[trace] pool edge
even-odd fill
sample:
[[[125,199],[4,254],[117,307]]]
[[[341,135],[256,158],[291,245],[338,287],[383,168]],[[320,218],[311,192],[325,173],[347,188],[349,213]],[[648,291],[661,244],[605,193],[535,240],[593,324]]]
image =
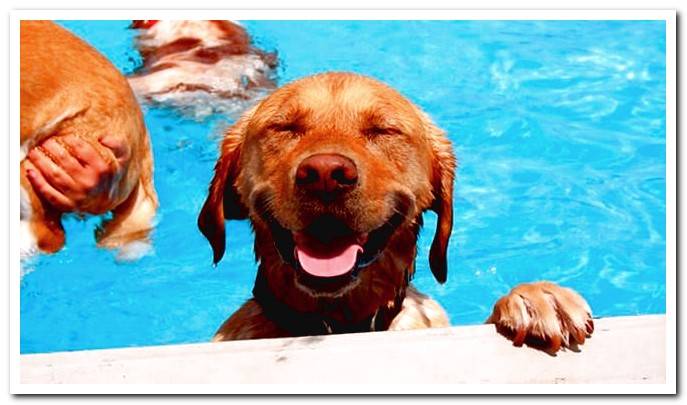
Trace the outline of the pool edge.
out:
[[[159,346],[20,355],[20,391],[30,392],[35,384],[329,384],[484,384],[549,384],[572,383],[603,384],[634,384],[643,383],[666,384],[666,318],[664,314],[596,319],[595,335],[580,347],[580,352],[562,351],[555,356],[527,347],[516,347],[496,333],[492,325],[458,326],[449,328],[279,339]]]

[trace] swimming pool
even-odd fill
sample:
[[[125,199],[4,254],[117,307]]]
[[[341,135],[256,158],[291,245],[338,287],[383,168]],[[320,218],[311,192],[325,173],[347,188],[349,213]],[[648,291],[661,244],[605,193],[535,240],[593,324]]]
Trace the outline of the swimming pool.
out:
[[[449,249],[449,280],[444,286],[436,284],[429,270],[427,256],[436,218],[428,213],[420,239],[415,285],[438,300],[448,311],[453,324],[479,324],[486,319],[495,300],[520,282],[546,279],[577,289],[589,302],[596,316],[665,313],[666,219],[665,23],[646,21],[248,21],[243,23],[261,48],[279,52],[279,83],[326,70],[349,70],[373,76],[392,85],[429,113],[453,141],[459,161],[455,194],[453,235]],[[23,262],[20,294],[21,352],[26,353],[209,341],[218,326],[250,296],[256,268],[253,260],[251,231],[247,221],[228,223],[227,255],[215,269],[211,264],[211,249],[196,227],[197,214],[205,198],[217,153],[217,142],[228,121],[220,116],[199,123],[168,110],[147,107],[145,113],[155,156],[155,182],[160,201],[153,253],[133,263],[119,262],[113,253],[95,248],[93,230],[98,218],[66,220],[67,246],[57,254],[38,256]],[[125,21],[64,21],[60,23],[95,46],[126,74],[134,70],[141,60],[132,46],[134,33]]]

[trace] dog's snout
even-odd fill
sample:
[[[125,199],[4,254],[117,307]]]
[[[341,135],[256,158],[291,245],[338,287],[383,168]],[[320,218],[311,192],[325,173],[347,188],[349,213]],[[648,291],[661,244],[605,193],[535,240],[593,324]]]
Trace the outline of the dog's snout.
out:
[[[330,193],[352,187],[358,182],[358,174],[356,166],[352,160],[344,156],[337,154],[315,154],[303,160],[299,165],[296,172],[296,186],[309,191],[318,192]]]

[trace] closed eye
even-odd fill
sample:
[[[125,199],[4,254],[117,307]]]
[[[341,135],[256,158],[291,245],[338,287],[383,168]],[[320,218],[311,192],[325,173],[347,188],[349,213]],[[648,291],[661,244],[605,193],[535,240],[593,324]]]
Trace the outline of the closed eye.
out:
[[[402,131],[398,128],[386,126],[371,126],[364,130],[365,134],[369,136],[397,135],[402,134]]]
[[[289,123],[274,123],[268,127],[270,131],[277,132],[286,132],[290,133],[299,134],[304,132],[303,126],[296,122],[291,122]]]

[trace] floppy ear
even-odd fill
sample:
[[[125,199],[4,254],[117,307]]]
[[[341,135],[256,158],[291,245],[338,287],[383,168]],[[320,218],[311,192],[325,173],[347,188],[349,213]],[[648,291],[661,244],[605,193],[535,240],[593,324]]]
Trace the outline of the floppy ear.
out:
[[[426,116],[426,125],[431,146],[433,151],[432,166],[432,176],[433,200],[431,208],[438,216],[436,229],[429,256],[430,268],[437,281],[443,284],[447,278],[447,250],[450,236],[452,231],[453,215],[453,194],[454,174],[456,166],[456,159],[454,155],[452,146],[445,133],[434,124]]]
[[[198,228],[208,240],[213,250],[213,263],[217,264],[223,256],[225,251],[225,220],[232,219],[247,219],[247,207],[242,203],[235,184],[240,168],[239,163],[243,141],[247,124],[251,114],[249,112],[238,120],[226,133],[221,146],[220,156],[216,164],[214,176],[211,182],[207,198],[198,217]]]

